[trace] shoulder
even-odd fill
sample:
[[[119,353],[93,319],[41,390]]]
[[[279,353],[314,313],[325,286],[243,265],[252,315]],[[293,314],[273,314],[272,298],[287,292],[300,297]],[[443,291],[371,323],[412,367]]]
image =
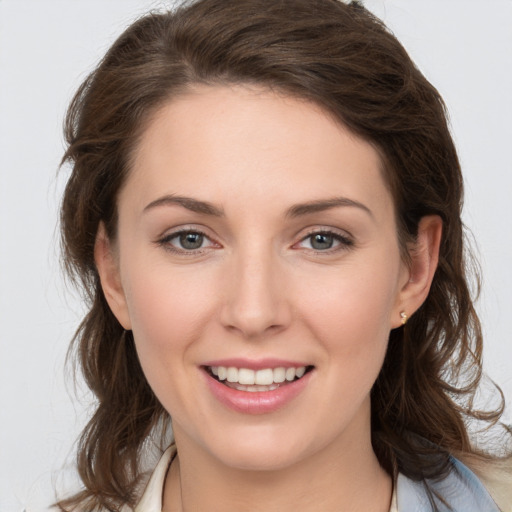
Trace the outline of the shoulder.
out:
[[[416,482],[399,473],[397,481],[397,503],[399,511],[414,512],[425,512],[433,510],[432,499],[438,508],[439,512],[500,512],[499,508],[481,481],[469,468],[456,458],[451,457],[451,468],[448,474],[440,480],[428,480],[424,482]],[[427,488],[431,491],[432,498],[430,497]]]
[[[483,463],[478,460],[472,460],[464,461],[478,477],[489,491],[491,495],[503,512],[512,512],[512,456]]]

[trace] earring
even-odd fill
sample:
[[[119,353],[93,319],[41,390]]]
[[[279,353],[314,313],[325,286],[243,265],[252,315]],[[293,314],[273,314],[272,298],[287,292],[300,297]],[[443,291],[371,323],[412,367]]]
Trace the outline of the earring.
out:
[[[400,313],[401,321],[402,325],[405,325],[407,323],[408,319],[408,318],[407,314],[403,311],[401,312]]]

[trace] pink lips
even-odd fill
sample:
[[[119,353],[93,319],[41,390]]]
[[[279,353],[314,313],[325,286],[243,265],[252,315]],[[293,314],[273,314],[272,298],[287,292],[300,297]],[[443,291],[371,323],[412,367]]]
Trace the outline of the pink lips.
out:
[[[286,367],[285,368],[293,367],[297,368],[303,366],[309,366],[305,363],[274,358],[268,358],[256,360],[251,360],[240,358],[231,358],[219,360],[203,362],[203,366],[222,366],[227,367],[246,368],[254,370],[258,370],[268,368]]]
[[[283,383],[278,388],[271,391],[255,392],[242,391],[226,386],[213,377],[204,369],[203,373],[209,389],[216,399],[227,407],[237,412],[255,415],[272,413],[284,407],[300,394],[307,386],[313,372],[308,372],[301,378],[292,382]],[[203,367],[219,366],[245,368],[256,370],[267,368],[308,366],[303,363],[273,359],[266,359],[255,361],[251,361],[240,359],[226,359],[206,362]]]

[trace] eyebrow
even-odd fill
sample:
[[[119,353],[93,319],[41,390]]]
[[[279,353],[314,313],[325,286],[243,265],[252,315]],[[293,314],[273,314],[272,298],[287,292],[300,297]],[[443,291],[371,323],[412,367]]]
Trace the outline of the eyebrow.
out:
[[[361,202],[344,197],[336,197],[334,198],[317,200],[305,203],[295,205],[287,210],[286,216],[293,218],[323,211],[338,207],[355,207],[362,210],[374,218],[372,211]]]
[[[368,207],[358,201],[343,197],[334,197],[336,198],[323,199],[294,205],[287,210],[286,217],[294,218],[339,207],[355,207],[360,209],[367,213],[373,218],[373,214]],[[218,217],[224,216],[224,210],[220,207],[216,206],[210,202],[198,200],[190,197],[173,195],[165,195],[153,201],[146,206],[143,211],[144,213],[156,207],[178,205],[196,213]]]
[[[224,212],[223,209],[216,206],[209,202],[199,200],[189,197],[173,195],[166,195],[153,201],[146,206],[143,211],[144,213],[156,207],[178,205],[196,213],[218,217],[224,216]]]

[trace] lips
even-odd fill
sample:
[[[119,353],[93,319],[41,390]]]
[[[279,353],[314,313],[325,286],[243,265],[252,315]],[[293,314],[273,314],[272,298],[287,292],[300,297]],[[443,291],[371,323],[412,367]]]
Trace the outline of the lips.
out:
[[[272,412],[282,407],[300,393],[309,380],[310,374],[314,368],[313,366],[279,361],[271,364],[270,361],[257,363],[228,361],[224,362],[216,362],[202,366],[208,377],[208,385],[213,394],[220,402],[237,411],[252,414],[259,414]]]

